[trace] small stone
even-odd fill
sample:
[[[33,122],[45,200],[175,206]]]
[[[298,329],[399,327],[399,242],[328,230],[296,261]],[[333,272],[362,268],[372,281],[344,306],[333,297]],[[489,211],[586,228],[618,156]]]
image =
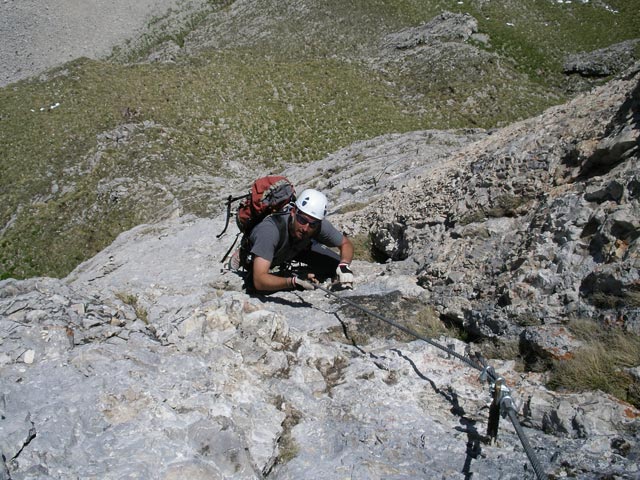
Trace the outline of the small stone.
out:
[[[101,319],[94,317],[87,317],[83,319],[82,324],[84,328],[92,328],[100,325],[103,323]]]
[[[71,305],[71,310],[75,312],[76,314],[80,315],[84,315],[86,311],[85,306],[83,303],[78,303]]]
[[[34,362],[35,356],[35,351],[31,349],[29,349],[24,353],[23,358],[23,362],[27,364],[31,364]]]
[[[31,311],[26,314],[26,321],[31,323],[32,322],[38,322],[47,316],[47,312],[45,311],[40,309],[36,309]]]

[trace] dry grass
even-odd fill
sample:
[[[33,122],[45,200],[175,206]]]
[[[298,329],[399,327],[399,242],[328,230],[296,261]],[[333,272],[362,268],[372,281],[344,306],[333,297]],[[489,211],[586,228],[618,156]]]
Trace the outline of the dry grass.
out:
[[[292,430],[301,420],[303,416],[301,412],[293,407],[283,396],[279,395],[273,399],[273,404],[286,415],[282,423],[282,433],[278,441],[278,456],[275,464],[285,464],[297,456],[299,451],[299,447],[293,437]]]
[[[549,387],[574,391],[599,390],[613,395],[622,400],[632,403],[640,408],[640,400],[634,393],[637,389],[637,384],[631,375],[625,372],[625,368],[640,366],[640,336],[626,332],[618,328],[605,328],[590,320],[580,320],[570,322],[569,327],[574,334],[585,342],[585,346],[576,351],[572,359],[554,362],[549,383]]]
[[[514,360],[518,360],[520,355],[519,344],[519,340],[504,340],[495,338],[497,339],[487,339],[479,344],[479,348],[484,358],[489,359]]]
[[[122,292],[118,292],[114,295],[125,304],[131,306],[134,310],[136,316],[146,324],[150,323],[149,322],[148,317],[148,313],[144,307],[139,303],[138,297],[132,294]]]

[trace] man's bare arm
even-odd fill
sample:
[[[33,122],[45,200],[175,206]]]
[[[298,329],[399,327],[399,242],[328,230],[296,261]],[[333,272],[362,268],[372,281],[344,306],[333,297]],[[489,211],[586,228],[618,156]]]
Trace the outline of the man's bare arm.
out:
[[[340,253],[341,258],[340,263],[344,263],[349,264],[351,263],[353,259],[354,249],[353,245],[349,238],[345,235],[343,235],[342,243],[339,247]]]
[[[275,291],[294,288],[292,277],[280,277],[269,273],[271,262],[261,257],[255,257],[252,264],[253,282],[255,289],[259,291]]]

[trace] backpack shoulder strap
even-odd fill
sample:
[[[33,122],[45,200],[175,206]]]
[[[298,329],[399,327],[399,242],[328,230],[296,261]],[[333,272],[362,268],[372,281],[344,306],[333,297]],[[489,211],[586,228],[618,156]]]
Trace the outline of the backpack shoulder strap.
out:
[[[278,228],[281,240],[282,241],[288,233],[289,219],[290,217],[289,210],[286,211],[271,213],[270,216],[274,221],[274,222]]]

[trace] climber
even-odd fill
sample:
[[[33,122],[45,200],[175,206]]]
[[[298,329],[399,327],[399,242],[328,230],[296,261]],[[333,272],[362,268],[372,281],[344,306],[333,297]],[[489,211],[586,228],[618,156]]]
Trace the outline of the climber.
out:
[[[350,266],[353,256],[353,245],[347,236],[341,233],[325,218],[327,207],[327,197],[322,193],[313,189],[306,189],[298,196],[296,202],[288,211],[270,215],[253,228],[248,239],[248,255],[245,263],[249,272],[247,286],[258,291],[273,291],[289,289],[310,290],[315,288],[314,283],[335,276],[336,284],[344,288],[353,288],[353,275]],[[297,261],[308,266],[308,275],[278,276],[269,271],[274,267],[286,265],[293,261]],[[337,247],[339,253],[328,247]]]

